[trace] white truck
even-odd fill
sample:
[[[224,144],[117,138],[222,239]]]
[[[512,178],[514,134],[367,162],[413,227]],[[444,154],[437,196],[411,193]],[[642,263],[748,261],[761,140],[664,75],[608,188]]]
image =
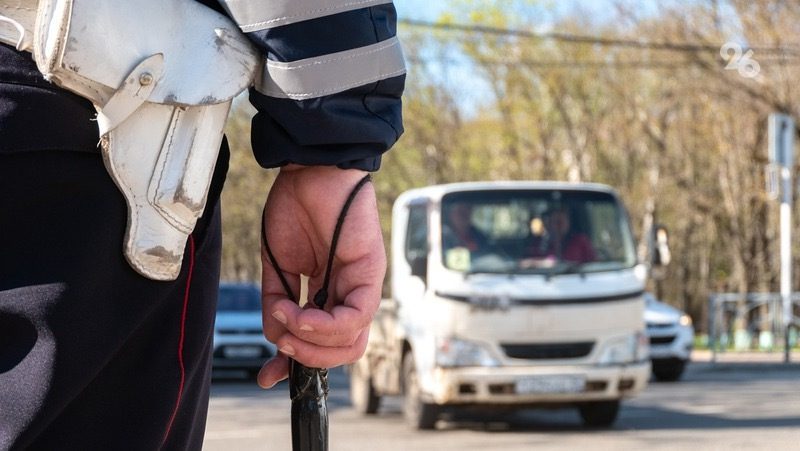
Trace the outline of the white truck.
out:
[[[475,182],[424,187],[403,193],[393,205],[391,248],[391,299],[384,299],[372,325],[367,350],[363,358],[350,367],[351,399],[356,409],[365,414],[376,413],[382,396],[403,395],[403,414],[416,429],[433,429],[441,413],[463,408],[505,408],[577,406],[586,426],[610,426],[616,419],[621,399],[635,395],[645,387],[649,377],[648,340],[644,332],[643,297],[647,266],[638,261],[627,213],[614,191],[605,185],[550,182]]]

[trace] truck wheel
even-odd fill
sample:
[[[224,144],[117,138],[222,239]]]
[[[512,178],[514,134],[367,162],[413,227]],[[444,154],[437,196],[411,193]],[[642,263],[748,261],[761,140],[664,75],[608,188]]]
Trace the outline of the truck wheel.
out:
[[[580,414],[584,425],[590,427],[609,427],[614,423],[618,415],[620,404],[619,400],[611,401],[598,401],[581,404],[579,407]]]
[[[680,379],[685,368],[685,362],[677,360],[661,363],[655,363],[654,361],[652,368],[653,374],[658,381],[667,382],[674,382]]]
[[[375,389],[365,359],[356,363],[351,366],[350,383],[350,396],[351,402],[356,411],[364,415],[377,413],[380,405],[381,398]]]
[[[413,356],[409,354],[405,356],[403,364],[403,414],[407,423],[413,428],[421,430],[429,430],[434,429],[438,416],[438,409],[436,405],[421,401],[419,383],[414,361]]]

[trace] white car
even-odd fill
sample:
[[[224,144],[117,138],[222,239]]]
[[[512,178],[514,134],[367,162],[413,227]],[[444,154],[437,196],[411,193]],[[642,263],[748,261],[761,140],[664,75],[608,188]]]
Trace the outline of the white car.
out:
[[[276,355],[276,346],[265,338],[262,327],[261,302],[261,292],[259,287],[253,284],[231,283],[220,283],[213,342],[213,368],[218,369],[234,369],[247,371],[251,376],[255,376],[266,360]]]
[[[646,306],[644,315],[646,326],[646,333],[649,339],[653,375],[660,381],[677,381],[681,376],[687,363],[690,359],[694,341],[694,331],[691,318],[683,312],[669,305],[659,301],[650,293],[645,293]]]

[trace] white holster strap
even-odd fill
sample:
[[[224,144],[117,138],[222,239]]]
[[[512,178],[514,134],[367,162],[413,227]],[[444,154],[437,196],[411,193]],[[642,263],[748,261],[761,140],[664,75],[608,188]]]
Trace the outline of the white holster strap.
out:
[[[134,2],[99,0],[39,0],[32,50],[38,66],[47,79],[92,101],[97,109],[103,156],[108,171],[124,195],[129,209],[128,227],[123,248],[126,258],[139,273],[156,280],[174,280],[179,273],[187,240],[203,210],[232,98],[251,85],[260,60],[258,53],[230,19],[192,0],[139,0]]]

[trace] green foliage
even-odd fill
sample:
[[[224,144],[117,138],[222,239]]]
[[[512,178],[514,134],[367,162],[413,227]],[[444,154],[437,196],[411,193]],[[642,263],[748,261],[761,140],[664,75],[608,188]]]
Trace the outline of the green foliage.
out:
[[[269,171],[258,166],[253,157],[250,144],[250,121],[253,111],[245,99],[239,98],[235,103],[225,131],[231,151],[230,165],[221,202],[223,234],[223,253],[221,275],[222,280],[253,281],[260,281],[261,275],[260,250],[260,231],[261,213],[268,190],[274,179],[275,171]]]

